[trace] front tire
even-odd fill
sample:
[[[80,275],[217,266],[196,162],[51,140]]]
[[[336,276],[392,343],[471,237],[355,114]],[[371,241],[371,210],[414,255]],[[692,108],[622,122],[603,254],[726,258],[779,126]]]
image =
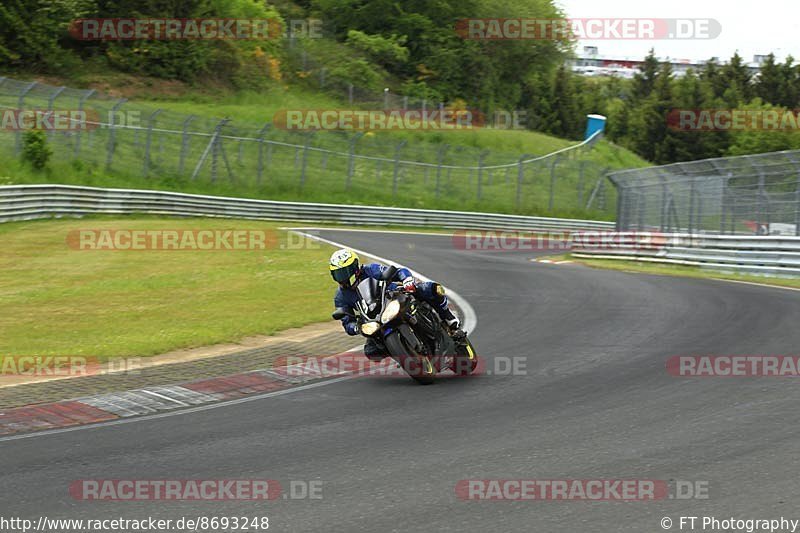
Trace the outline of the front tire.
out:
[[[478,357],[469,339],[464,339],[464,341],[457,343],[457,354],[454,358],[451,370],[457,375],[464,376],[472,374],[478,366]]]
[[[388,350],[412,379],[423,385],[429,385],[434,383],[436,374],[436,370],[428,357],[415,351],[413,348],[407,346],[402,336],[399,332],[393,332],[385,339],[385,343]]]

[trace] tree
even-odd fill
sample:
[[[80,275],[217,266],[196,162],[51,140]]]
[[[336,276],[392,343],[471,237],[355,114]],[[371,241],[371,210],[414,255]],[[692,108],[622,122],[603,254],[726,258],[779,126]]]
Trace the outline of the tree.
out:
[[[665,163],[673,161],[678,149],[679,142],[678,133],[669,128],[667,122],[667,115],[674,107],[672,92],[672,71],[670,63],[663,63],[654,78],[653,91],[634,110],[634,114],[632,118],[631,139],[637,153],[648,159],[657,163]]]
[[[312,0],[312,11],[332,27],[337,40],[345,41],[349,32],[358,32],[372,39],[378,37],[401,44],[408,52],[408,61],[382,61],[390,79],[425,83],[427,87],[451,100],[462,99],[488,113],[496,109],[518,109],[527,107],[532,103],[524,99],[525,80],[535,72],[550,74],[565,60],[569,44],[546,39],[534,40],[509,40],[469,39],[455,31],[459,20],[504,17],[540,19],[556,19],[562,15],[552,0],[441,0],[434,2],[423,0]]]
[[[673,100],[677,109],[682,110],[699,110],[703,108],[710,95],[710,89],[704,85],[702,81],[693,70],[689,69],[684,76],[675,80],[674,85]],[[676,136],[680,141],[676,155],[676,160],[694,160],[706,157],[706,143],[709,139],[710,132],[704,132],[680,130],[675,129],[675,125],[671,124]]]
[[[76,66],[78,59],[73,51],[61,45],[68,39],[68,28],[71,20],[89,16],[97,10],[94,0],[3,0],[0,4],[0,63],[14,67],[25,67],[33,70],[58,72]]]
[[[580,138],[582,127],[581,113],[578,106],[572,74],[562,65],[556,72],[551,99],[551,118],[548,127],[550,132],[557,136],[576,139]]]
[[[733,132],[731,136],[731,141],[725,152],[725,155],[740,155],[778,151],[798,148],[800,144],[800,135],[796,130],[786,129],[782,130],[770,129],[746,129]],[[786,109],[773,106],[757,98],[748,104],[748,109],[764,111],[774,110],[780,113],[787,113]]]
[[[749,69],[737,51],[729,62],[722,67],[721,72],[721,76],[727,87],[723,93],[723,97],[728,105],[733,108],[749,101],[752,97],[753,89],[751,85],[751,75]]]
[[[781,90],[783,86],[782,79],[785,73],[781,67],[776,64],[774,54],[770,53],[764,62],[761,66],[760,71],[754,91],[756,95],[766,102],[779,105],[781,101]]]
[[[722,75],[719,67],[715,58],[712,58],[705,63],[705,66],[700,75],[701,80],[711,91],[712,99],[721,99],[726,88],[726,82]]]
[[[793,109],[800,105],[800,65],[793,65],[793,56],[788,56],[784,63],[780,67],[781,76],[780,77],[780,88],[779,92],[780,96],[779,100],[777,104],[788,108]]]
[[[387,38],[379,35],[369,35],[363,32],[356,30],[349,30],[346,43],[356,49],[366,54],[377,63],[385,67],[391,67],[403,65],[409,60],[409,50],[404,46],[406,43],[406,36],[400,37],[393,35]]]
[[[652,47],[649,53],[640,67],[640,71],[634,75],[631,94],[634,100],[641,100],[649,96],[653,90],[659,69],[659,62],[655,55],[654,50]]]
[[[548,131],[548,123],[551,117],[552,112],[551,103],[551,82],[548,75],[536,72],[530,74],[525,80],[523,84],[523,92],[521,96],[521,100],[526,103],[526,122],[525,126],[529,129],[541,131]]]

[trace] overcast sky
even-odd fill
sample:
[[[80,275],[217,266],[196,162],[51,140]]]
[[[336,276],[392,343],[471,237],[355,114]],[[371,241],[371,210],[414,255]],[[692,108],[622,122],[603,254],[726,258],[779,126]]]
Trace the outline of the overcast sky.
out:
[[[715,39],[682,41],[676,40],[613,40],[579,41],[578,52],[585,45],[597,46],[601,56],[644,57],[652,46],[657,56],[681,59],[705,60],[716,55],[726,61],[737,49],[746,61],[752,61],[753,55],[773,52],[781,60],[789,55],[800,61],[800,0],[763,0],[756,2],[739,0],[638,0],[556,0],[570,18],[618,17],[623,18],[714,18],[722,25],[722,34]]]

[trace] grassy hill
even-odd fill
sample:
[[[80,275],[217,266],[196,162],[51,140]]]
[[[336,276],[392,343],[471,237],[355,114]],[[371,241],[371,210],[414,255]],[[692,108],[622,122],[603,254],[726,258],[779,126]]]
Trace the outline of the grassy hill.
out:
[[[552,162],[525,164],[518,195],[519,168],[515,164],[521,155],[540,156],[576,143],[531,131],[483,128],[467,131],[394,131],[368,132],[357,140],[355,152],[363,158],[348,159],[352,135],[339,132],[296,133],[273,129],[264,134],[265,143],[255,142],[261,129],[281,109],[348,108],[348,104],[329,94],[297,86],[285,86],[259,91],[237,91],[211,84],[202,87],[101,72],[95,76],[85,73],[78,79],[40,78],[51,85],[77,84],[104,92],[84,105],[104,117],[120,97],[129,99],[119,110],[137,112],[142,129],[115,131],[112,152],[110,130],[102,128],[78,135],[59,133],[48,135],[47,143],[53,154],[45,170],[36,171],[17,156],[18,134],[7,132],[0,134],[0,151],[11,156],[0,159],[0,178],[4,184],[48,182],[156,189],[289,200],[369,204],[611,219],[614,213],[613,190],[605,185],[590,210],[585,207],[604,170],[646,165],[644,161],[628,151],[602,141],[591,151]],[[216,123],[222,117],[230,119],[216,162],[208,141]],[[24,106],[46,108],[48,91],[43,89],[27,94]],[[79,91],[66,91],[57,97],[56,108],[77,108]],[[16,108],[17,100],[7,81],[0,89],[0,106]],[[187,137],[180,135],[186,118],[195,115],[189,130],[207,134]],[[158,109],[151,136],[146,133],[147,119]],[[191,178],[204,152],[208,157]],[[483,166],[503,168],[476,169],[480,160]],[[435,167],[440,158],[444,168]]]

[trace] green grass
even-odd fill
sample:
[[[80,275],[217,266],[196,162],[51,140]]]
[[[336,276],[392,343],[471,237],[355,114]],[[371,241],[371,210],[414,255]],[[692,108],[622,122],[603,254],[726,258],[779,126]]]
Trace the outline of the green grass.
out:
[[[621,271],[658,275],[676,276],[696,278],[728,280],[796,288],[800,288],[800,278],[786,278],[745,274],[729,273],[685,265],[676,265],[612,259],[593,259],[578,257],[574,257],[565,254],[548,258],[555,260],[571,259],[576,262],[590,267]]]
[[[71,146],[55,145],[56,154],[45,171],[34,171],[14,157],[0,158],[0,180],[5,184],[50,183],[182,191],[192,193],[296,201],[409,207],[427,209],[445,209],[610,220],[615,216],[615,190],[605,181],[605,205],[598,198],[591,210],[584,207],[601,176],[600,171],[609,167],[598,162],[585,163],[584,176],[580,177],[582,161],[575,159],[561,159],[557,167],[552,210],[549,204],[549,192],[551,183],[549,162],[526,165],[518,205],[516,200],[518,172],[516,167],[483,171],[481,178],[481,199],[477,191],[478,174],[477,170],[445,169],[439,175],[436,169],[401,165],[398,175],[398,187],[394,191],[394,163],[357,160],[348,188],[346,159],[309,152],[303,181],[302,151],[281,147],[265,158],[264,168],[260,183],[253,165],[258,158],[256,145],[243,145],[241,164],[237,160],[237,147],[228,147],[233,177],[229,176],[222,162],[218,163],[217,180],[211,178],[208,161],[196,180],[189,177],[193,162],[181,176],[172,172],[178,147],[170,143],[154,150],[149,177],[142,178],[143,148],[133,140],[121,140],[126,134],[119,134],[120,143],[110,170],[105,167],[105,139],[96,139],[84,159],[70,160]],[[195,158],[202,147],[196,146],[191,149]],[[9,152],[13,144],[0,142]]]
[[[326,94],[295,87],[291,89],[277,87],[261,93],[247,92],[236,93],[221,97],[198,94],[182,100],[171,98],[141,100],[150,108],[161,108],[187,115],[210,116],[222,118],[227,117],[239,122],[262,125],[271,121],[278,111],[290,109],[348,109],[353,107]],[[456,131],[389,131],[373,133],[377,138],[388,143],[406,141],[412,146],[422,146],[424,150],[444,144],[497,152],[508,156],[510,162],[519,154],[543,155],[571,145],[575,142],[525,130],[508,130],[485,128],[477,128],[472,130]]]
[[[77,220],[54,220],[0,224],[0,299],[4,303],[0,320],[0,355],[85,355],[103,358],[114,356],[148,356],[179,348],[201,346],[236,340],[252,334],[272,334],[279,331],[329,319],[334,287],[326,269],[330,248],[314,241],[306,248],[287,250],[274,247],[265,250],[241,251],[80,251],[67,246],[67,236],[72,229],[159,229],[182,230],[249,229],[273,231],[281,224],[250,221],[195,219],[112,218],[100,217]],[[278,244],[285,243],[285,232],[277,231]]]

